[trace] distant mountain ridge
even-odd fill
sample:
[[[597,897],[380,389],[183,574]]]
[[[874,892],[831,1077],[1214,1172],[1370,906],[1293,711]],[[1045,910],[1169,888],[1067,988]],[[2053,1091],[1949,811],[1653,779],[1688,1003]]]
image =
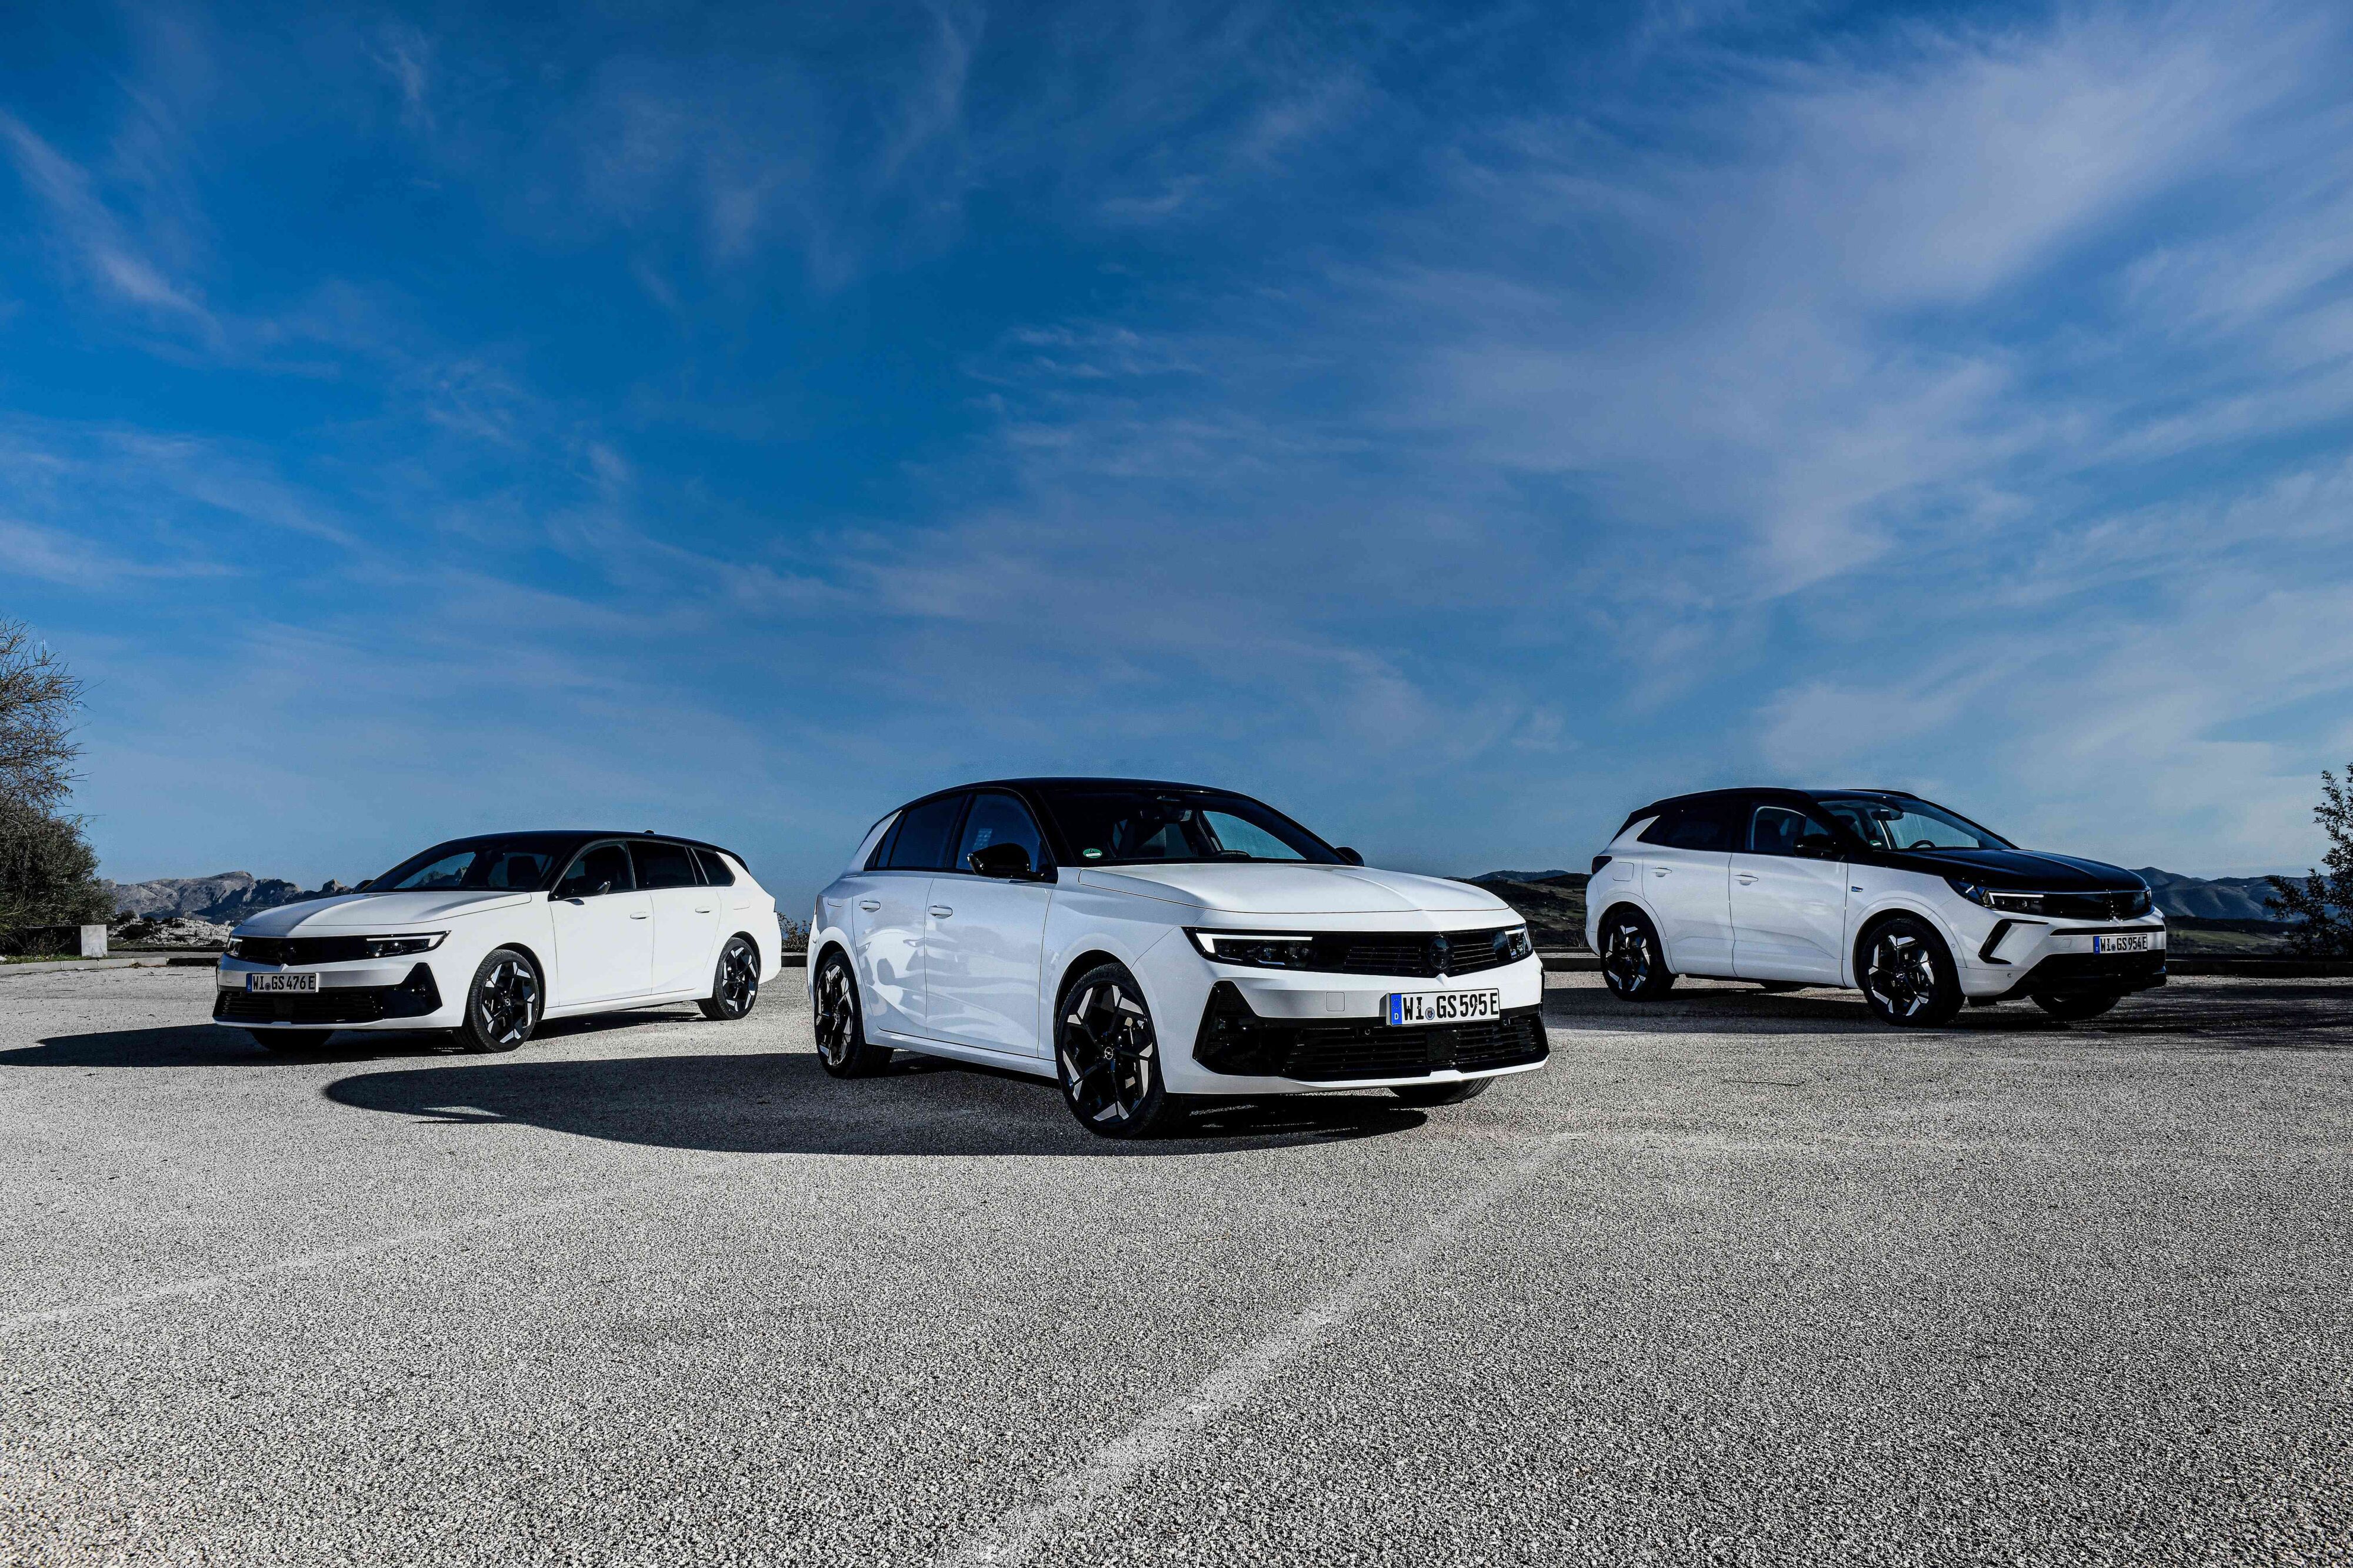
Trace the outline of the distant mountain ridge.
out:
[[[316,890],[305,890],[297,883],[277,879],[260,879],[247,871],[233,871],[206,877],[157,879],[128,885],[103,880],[114,911],[148,919],[190,918],[231,926],[255,913],[290,903],[339,895],[352,889],[332,879]]]

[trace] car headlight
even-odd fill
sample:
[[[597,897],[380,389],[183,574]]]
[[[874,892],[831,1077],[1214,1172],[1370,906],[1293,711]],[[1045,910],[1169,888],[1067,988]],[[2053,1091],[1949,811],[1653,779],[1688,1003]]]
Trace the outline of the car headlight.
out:
[[[1502,932],[1499,940],[1507,962],[1515,962],[1529,957],[1534,952],[1532,938],[1527,927],[1522,924]]]
[[[1187,933],[1203,955],[1217,963],[1255,967],[1299,970],[1312,967],[1314,939],[1312,934],[1229,931],[1187,928]]]
[[[445,938],[446,931],[389,936],[374,936],[365,938],[367,957],[374,958],[401,956],[428,952],[438,946]]]
[[[1955,891],[1985,908],[2010,914],[2041,915],[2046,911],[2042,894],[1994,889],[1956,878],[1947,878],[1948,884]]]

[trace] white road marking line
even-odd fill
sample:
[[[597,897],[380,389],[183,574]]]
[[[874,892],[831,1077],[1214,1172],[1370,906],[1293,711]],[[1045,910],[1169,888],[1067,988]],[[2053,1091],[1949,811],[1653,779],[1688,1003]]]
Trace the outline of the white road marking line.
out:
[[[1484,1212],[1526,1187],[1583,1134],[1557,1132],[1447,1211],[1430,1225],[1362,1268],[1342,1286],[1282,1327],[1248,1344],[1192,1388],[1150,1412],[1121,1437],[1096,1452],[1087,1463],[1058,1480],[1041,1501],[1006,1513],[986,1532],[969,1538],[944,1561],[944,1568],[978,1568],[1025,1562],[1053,1532],[1076,1521],[1145,1470],[1168,1458],[1185,1440],[1240,1405],[1333,1329],[1383,1294],[1454,1239]]]
[[[686,1173],[603,1188],[593,1193],[548,1201],[441,1226],[408,1230],[337,1247],[323,1248],[249,1268],[181,1280],[165,1285],[0,1319],[0,1335],[192,1297],[280,1276],[301,1274],[338,1262],[492,1229],[522,1220],[586,1208],[650,1186],[700,1181],[727,1167],[715,1164]]]

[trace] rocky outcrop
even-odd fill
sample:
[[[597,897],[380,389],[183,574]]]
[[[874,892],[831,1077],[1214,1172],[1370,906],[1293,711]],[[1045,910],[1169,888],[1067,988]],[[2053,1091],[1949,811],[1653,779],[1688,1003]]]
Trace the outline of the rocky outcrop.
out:
[[[233,925],[256,912],[290,903],[346,893],[351,889],[333,879],[316,890],[304,890],[299,884],[279,879],[260,879],[248,872],[234,871],[206,877],[159,879],[134,884],[104,883],[118,921],[125,915],[151,919],[190,918],[226,926]]]

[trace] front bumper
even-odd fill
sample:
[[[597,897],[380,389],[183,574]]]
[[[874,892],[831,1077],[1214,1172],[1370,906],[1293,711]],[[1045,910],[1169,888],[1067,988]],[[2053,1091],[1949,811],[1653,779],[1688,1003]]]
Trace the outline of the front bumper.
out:
[[[2161,921],[2093,926],[2006,917],[1956,923],[1957,951],[1963,993],[1978,1001],[2003,1000],[2033,994],[2140,990],[2164,984],[2167,931]],[[2147,937],[2151,951],[2127,953],[2095,953],[2095,938],[2119,935]]]
[[[1194,1059],[1209,1073],[1233,1078],[1279,1078],[1333,1087],[1428,1080],[1434,1073],[1451,1079],[1541,1066],[1549,1054],[1539,1005],[1504,1009],[1494,1020],[1399,1028],[1377,1018],[1306,1021],[1296,1017],[1265,1017],[1254,1011],[1236,983],[1222,979],[1213,987],[1195,1041]]]
[[[251,993],[243,988],[248,973],[284,973],[269,966],[242,965],[233,970],[223,964],[212,1015],[216,1021],[244,1027],[345,1028],[377,1026],[409,1028],[425,1026],[446,1005],[429,964],[416,961],[404,972],[381,968],[321,969],[321,989],[308,994]]]

